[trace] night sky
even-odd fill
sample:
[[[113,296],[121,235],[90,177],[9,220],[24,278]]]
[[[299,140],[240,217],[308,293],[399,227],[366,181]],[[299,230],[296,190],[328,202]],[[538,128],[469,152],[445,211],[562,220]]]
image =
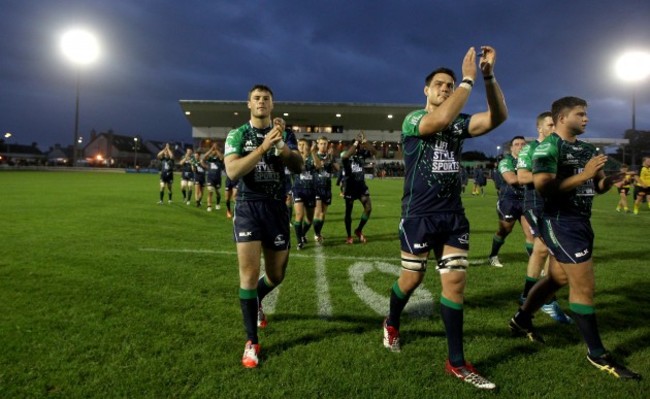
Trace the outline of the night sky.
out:
[[[434,67],[449,66],[459,74],[463,56],[470,46],[492,45],[497,51],[495,74],[505,94],[510,114],[508,121],[489,135],[466,142],[465,150],[497,151],[495,147],[515,135],[535,136],[535,117],[556,99],[570,94],[588,100],[590,121],[585,137],[619,138],[632,124],[632,95],[636,87],[636,129],[650,130],[650,80],[633,84],[621,81],[614,73],[614,61],[627,49],[650,51],[650,1],[507,1],[283,1],[147,1],[101,0],[67,1],[2,0],[0,15],[0,130],[12,133],[11,143],[37,143],[42,151],[57,143],[71,145],[74,129],[76,67],[63,57],[59,44],[61,36],[69,27],[84,27],[94,32],[102,45],[101,59],[81,71],[80,133],[86,144],[92,129],[126,135],[140,135],[145,139],[191,141],[191,127],[182,114],[178,100],[245,100],[248,89],[257,82],[273,87],[276,101],[392,103],[424,104],[423,79]],[[484,90],[477,84],[464,111],[471,113],[486,110]]]

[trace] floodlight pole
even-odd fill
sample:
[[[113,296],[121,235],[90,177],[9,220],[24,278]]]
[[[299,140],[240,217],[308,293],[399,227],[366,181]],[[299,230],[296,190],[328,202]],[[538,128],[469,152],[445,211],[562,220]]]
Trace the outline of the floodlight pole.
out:
[[[75,115],[74,138],[72,150],[72,167],[76,166],[77,162],[77,150],[79,134],[79,111],[80,89],[80,70],[81,69],[77,68],[76,85],[76,96]]]
[[[134,169],[137,169],[137,155],[139,143],[138,137],[134,137]]]
[[[632,92],[632,130],[636,132],[636,87],[633,87]]]

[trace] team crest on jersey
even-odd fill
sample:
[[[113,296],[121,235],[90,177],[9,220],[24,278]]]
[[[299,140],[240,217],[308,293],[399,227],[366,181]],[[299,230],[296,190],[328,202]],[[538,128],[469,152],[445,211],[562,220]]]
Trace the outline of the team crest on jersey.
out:
[[[461,131],[461,127],[463,122],[461,119],[460,121],[454,122],[452,125],[452,130],[456,133],[460,131]]]
[[[253,143],[252,140],[247,140],[244,145],[244,151],[249,152],[255,151],[256,147]]]

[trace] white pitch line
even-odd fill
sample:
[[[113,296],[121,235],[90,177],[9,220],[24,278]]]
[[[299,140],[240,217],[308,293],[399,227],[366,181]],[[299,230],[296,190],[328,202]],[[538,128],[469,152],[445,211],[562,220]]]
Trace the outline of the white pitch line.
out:
[[[263,302],[263,308],[265,313],[270,314],[274,314],[275,312],[276,306],[281,285],[276,287],[269,293],[264,297]],[[265,265],[264,258],[262,255],[260,262],[260,277],[264,276]]]
[[[316,277],[316,288],[318,300],[318,313],[320,318],[331,318],[332,314],[332,310],[331,299],[329,293],[329,288],[326,273],[326,258],[323,253],[323,248],[319,245],[314,247],[315,256],[314,261]]]
[[[236,256],[236,251],[235,251],[200,249],[182,249],[154,248],[141,248],[138,250],[145,252],[183,253],[210,254],[216,254]],[[351,260],[355,261],[362,260],[366,260],[390,262],[398,263],[399,261],[399,252],[396,252],[398,255],[393,257],[378,257],[356,256],[334,255],[323,255],[324,259],[339,260]],[[303,253],[291,252],[290,258],[295,257],[309,259],[315,257],[309,253]],[[487,260],[479,259],[475,259],[473,260],[469,260],[469,265],[481,265],[487,263]]]
[[[208,254],[216,254],[236,256],[236,251],[215,250],[199,249],[177,249],[155,248],[141,248],[138,250],[145,252],[154,252],[177,253],[185,253]],[[361,259],[384,261],[399,261],[399,257],[368,257],[354,256],[332,255],[323,256],[325,259],[340,260],[353,260],[355,261]],[[299,253],[291,251],[290,258],[300,258],[309,259],[314,258],[314,255],[310,253]]]

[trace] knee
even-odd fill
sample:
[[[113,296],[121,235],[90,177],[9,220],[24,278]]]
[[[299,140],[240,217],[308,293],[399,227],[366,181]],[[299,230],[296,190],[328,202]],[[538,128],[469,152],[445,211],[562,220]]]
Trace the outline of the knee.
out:
[[[465,273],[453,272],[452,275],[456,275],[460,278],[456,279],[447,279],[443,282],[442,289],[442,293],[444,297],[452,301],[459,303],[463,303],[465,284]]]
[[[398,280],[398,285],[401,291],[407,295],[411,295],[420,285],[424,278],[424,272],[402,272]]]

